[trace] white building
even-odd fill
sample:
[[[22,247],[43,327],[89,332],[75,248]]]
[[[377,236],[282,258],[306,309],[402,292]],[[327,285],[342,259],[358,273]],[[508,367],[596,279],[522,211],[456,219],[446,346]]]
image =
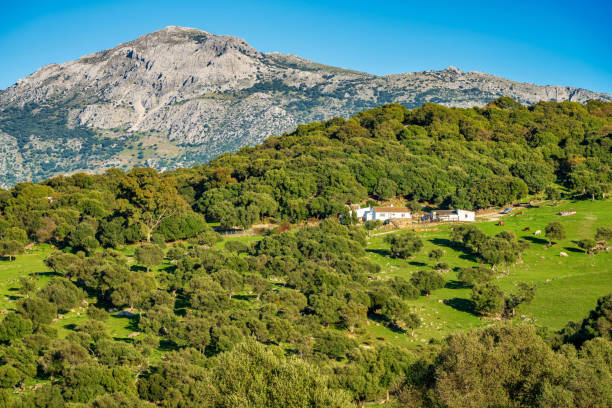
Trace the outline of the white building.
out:
[[[371,210],[371,207],[367,207],[365,208],[361,208],[353,209],[353,211],[358,219],[366,221],[367,214],[369,214]]]
[[[356,217],[363,221],[378,220],[383,221],[393,219],[411,219],[411,212],[407,208],[397,207],[370,207],[366,208],[362,208],[354,210]]]
[[[430,217],[429,217],[431,221],[450,221],[471,222],[475,221],[475,212],[466,210],[461,210],[458,209],[454,210],[438,210],[432,211]]]

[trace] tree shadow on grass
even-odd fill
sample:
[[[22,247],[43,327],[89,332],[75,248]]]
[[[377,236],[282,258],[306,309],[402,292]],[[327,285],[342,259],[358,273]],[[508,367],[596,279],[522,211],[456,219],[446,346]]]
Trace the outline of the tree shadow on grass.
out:
[[[158,348],[158,350],[163,351],[161,352],[176,351],[179,349],[173,342],[168,340],[162,339]]]
[[[541,244],[543,245],[548,244],[548,241],[544,239],[535,237],[536,236],[525,236],[522,238],[536,244]]]
[[[410,265],[422,267],[427,266],[427,264],[422,262],[414,261],[408,262]]]
[[[164,264],[163,266],[159,268],[160,273],[162,271],[168,273],[173,273],[177,269],[177,265],[171,264]]]
[[[147,268],[142,266],[136,265],[131,265],[130,268],[131,271],[140,272],[145,272],[146,274]]]
[[[441,246],[442,246],[454,249],[460,249],[461,245],[456,242],[449,239],[443,238],[434,238],[429,240],[431,242],[436,245]]]
[[[140,330],[139,329],[138,324],[139,318],[130,318],[129,321],[128,325],[125,327],[133,332]]]
[[[52,271],[47,271],[43,272],[35,272],[30,275],[34,275],[38,277],[49,277],[62,276],[62,275],[56,272]]]
[[[247,301],[255,300],[257,296],[256,294],[236,294],[232,296],[232,299]]]
[[[376,313],[371,313],[371,312],[367,315],[368,319],[369,319],[382,325],[386,327],[390,330],[395,333],[399,333],[403,334],[407,332],[400,328],[395,325],[384,316]]]
[[[468,289],[472,286],[466,284],[466,283],[461,281],[455,280],[451,280],[447,282],[446,283],[444,287],[448,289]]]
[[[71,324],[67,324],[63,326],[65,329],[73,331],[76,329],[77,325],[73,323],[69,323]]]
[[[377,254],[383,256],[390,256],[390,252],[389,250],[381,249],[367,249],[364,251]]]
[[[564,247],[565,250],[570,252],[579,253],[586,253],[582,250],[577,248],[571,247]]]
[[[113,337],[113,340],[119,342],[129,343],[133,344],[134,343],[134,339],[129,337]]]
[[[474,302],[472,300],[461,298],[453,298],[445,301],[444,303],[449,306],[459,311],[465,312],[476,315]]]
[[[464,254],[460,254],[459,257],[461,259],[468,260],[472,262],[478,263],[479,260],[478,260],[477,256],[473,254],[463,253]]]

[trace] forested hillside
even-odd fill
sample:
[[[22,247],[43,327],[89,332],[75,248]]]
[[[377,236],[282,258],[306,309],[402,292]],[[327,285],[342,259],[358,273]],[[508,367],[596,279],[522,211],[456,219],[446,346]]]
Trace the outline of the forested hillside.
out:
[[[612,297],[602,297],[589,315],[557,332],[516,317],[516,308],[533,300],[537,287],[515,279],[509,290],[495,283],[509,274],[509,265],[534,259],[530,244],[544,251],[567,238],[563,224],[552,222],[545,226],[546,241],[530,235],[530,240],[518,239],[516,230],[491,234],[474,225],[444,230],[445,236],[424,243],[418,232],[397,232],[384,238],[385,251],[371,248],[368,231],[346,216],[342,226],[335,216],[348,210],[347,204],[394,199],[417,209],[427,206],[479,209],[537,197],[603,200],[599,224],[584,216],[589,235],[570,248],[596,268],[605,268],[612,233],[605,209],[611,180],[612,103],[540,103],[527,108],[504,97],[483,108],[455,109],[429,104],[412,110],[393,104],[363,112],[354,117],[301,126],[292,133],[267,139],[263,145],[220,156],[207,165],[161,173],[149,168],[52,178],[39,184],[22,183],[0,193],[0,263],[6,267],[27,259],[24,268],[0,268],[3,312],[0,330],[0,406],[15,407],[212,407],[346,407],[381,401],[392,406],[459,407],[608,407],[612,402]],[[444,287],[471,291],[471,302],[439,304],[488,323],[488,328],[454,331],[444,339],[433,337],[411,347],[392,339],[412,336],[421,326],[434,324],[412,305]],[[219,232],[244,229],[263,221],[275,227],[257,237],[228,238]],[[420,268],[409,275],[392,275],[372,255]],[[427,245],[433,266],[413,259]],[[452,265],[445,264],[450,252],[457,253]],[[113,325],[125,319],[120,336]]]

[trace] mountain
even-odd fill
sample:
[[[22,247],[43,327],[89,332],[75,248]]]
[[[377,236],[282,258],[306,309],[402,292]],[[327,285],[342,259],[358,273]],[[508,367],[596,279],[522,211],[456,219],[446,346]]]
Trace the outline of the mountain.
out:
[[[0,93],[0,185],[5,187],[26,180],[40,180],[59,173],[82,171],[100,172],[109,167],[129,168],[140,165],[148,165],[163,170],[207,161],[221,153],[257,143],[270,135],[292,130],[299,124],[342,116],[346,117],[360,110],[392,102],[414,107],[429,102],[458,107],[481,106],[501,96],[507,96],[526,104],[542,101],[571,101],[584,102],[590,99],[612,100],[612,96],[571,87],[543,86],[516,82],[477,72],[463,72],[453,66],[443,70],[381,76],[318,64],[293,55],[259,52],[241,39],[230,36],[219,36],[195,29],[171,26],[110,49],[85,56],[75,61],[48,65]]]

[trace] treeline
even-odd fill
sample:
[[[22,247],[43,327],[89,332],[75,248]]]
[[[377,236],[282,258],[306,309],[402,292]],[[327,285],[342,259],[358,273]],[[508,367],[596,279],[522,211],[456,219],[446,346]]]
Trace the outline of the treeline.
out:
[[[98,245],[110,247],[151,238],[156,232],[164,240],[193,238],[207,230],[204,220],[219,222],[222,228],[247,227],[262,220],[298,222],[311,218],[323,219],[347,211],[346,204],[403,196],[417,208],[423,205],[471,209],[505,205],[533,194],[544,193],[550,198],[560,198],[562,185],[566,194],[590,199],[604,197],[611,185],[611,155],[612,104],[595,101],[583,105],[575,103],[540,103],[526,108],[509,98],[502,98],[482,108],[457,109],[428,104],[412,110],[393,104],[363,112],[347,120],[340,118],[300,126],[292,133],[270,138],[257,147],[244,148],[235,154],[224,154],[206,165],[159,174],[151,169],[134,169],[129,174],[113,168],[102,175],[77,174],[69,177],[56,177],[39,184],[22,183],[7,191],[0,191],[0,240],[5,254],[19,252],[17,243],[24,241],[22,232],[8,229],[17,228],[25,232],[28,239],[85,249]]]

